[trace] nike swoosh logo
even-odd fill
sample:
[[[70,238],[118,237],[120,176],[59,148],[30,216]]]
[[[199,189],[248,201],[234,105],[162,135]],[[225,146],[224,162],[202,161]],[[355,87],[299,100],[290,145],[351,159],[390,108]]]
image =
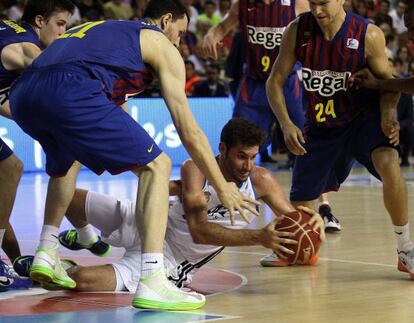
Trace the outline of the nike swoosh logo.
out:
[[[302,47],[308,46],[308,43],[305,43],[300,46]]]
[[[398,235],[402,235],[404,233],[402,232],[394,232]]]
[[[159,262],[157,261],[147,261],[144,263],[156,264]]]
[[[2,150],[4,145],[1,145],[0,149],[0,153]]]
[[[148,153],[151,153],[153,149],[154,144],[152,145],[151,146],[151,147],[147,149]]]
[[[9,286],[13,283],[13,279],[9,279],[8,277],[0,277],[0,284],[3,286]]]
[[[254,8],[248,8],[247,11],[250,12],[256,9]]]

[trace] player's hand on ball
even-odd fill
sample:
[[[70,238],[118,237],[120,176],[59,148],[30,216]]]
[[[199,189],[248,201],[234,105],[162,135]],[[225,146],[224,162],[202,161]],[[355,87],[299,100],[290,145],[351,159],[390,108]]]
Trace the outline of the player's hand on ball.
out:
[[[305,141],[301,130],[292,123],[289,123],[289,124],[283,127],[282,128],[283,133],[285,142],[287,147],[292,154],[297,155],[304,155],[306,152],[305,147],[304,149],[303,144],[305,144]]]
[[[274,250],[277,254],[277,255],[283,259],[286,259],[286,254],[294,254],[294,252],[288,248],[288,245],[296,245],[298,242],[289,238],[295,235],[293,234],[295,233],[278,231],[275,228],[280,218],[276,218],[261,230],[261,244],[265,247]]]
[[[381,123],[381,128],[386,137],[389,139],[390,144],[397,146],[399,143],[399,137],[400,125],[398,121],[394,120],[382,120]]]
[[[319,213],[318,213],[314,210],[304,206],[298,206],[297,208],[301,211],[308,213],[311,217],[311,218],[308,223],[312,228],[315,232],[319,232],[320,236],[320,239],[323,241],[325,238],[324,222],[322,218]]]
[[[249,218],[245,213],[245,210],[247,210],[258,217],[259,213],[255,206],[260,204],[259,202],[246,195],[242,194],[237,187],[235,183],[231,182],[226,182],[227,186],[222,190],[218,192],[218,196],[224,207],[225,207],[229,210],[231,223],[233,226],[235,223],[235,211],[238,211],[242,218],[248,223],[250,223]]]

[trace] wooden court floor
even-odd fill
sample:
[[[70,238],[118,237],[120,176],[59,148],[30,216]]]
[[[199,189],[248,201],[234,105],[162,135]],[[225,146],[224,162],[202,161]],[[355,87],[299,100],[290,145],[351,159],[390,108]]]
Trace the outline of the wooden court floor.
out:
[[[330,198],[334,214],[340,219],[343,230],[340,234],[329,234],[319,253],[320,259],[317,265],[279,268],[261,268],[258,261],[269,251],[261,247],[228,248],[208,265],[217,269],[224,269],[245,278],[245,284],[234,290],[209,296],[203,313],[212,315],[191,318],[191,322],[222,319],[231,319],[238,322],[330,322],[414,322],[414,281],[410,280],[408,275],[397,271],[396,245],[390,220],[383,206],[381,185],[361,170],[356,170],[338,193],[331,193]],[[24,253],[32,253],[36,245],[42,221],[43,203],[47,181],[45,176],[33,174],[24,176],[18,195],[12,221],[16,229]],[[125,175],[113,178],[109,176],[97,177],[87,172],[82,172],[78,182],[81,187],[123,197],[131,197],[135,195],[135,180],[133,176]],[[122,322],[183,322],[189,320],[181,316],[173,320],[161,312],[147,320],[137,314],[137,310],[121,306]],[[72,312],[65,320],[49,317],[45,322],[105,322],[111,320],[111,316],[106,316],[97,308],[87,320]],[[413,202],[414,190],[412,169],[408,168],[404,170],[407,181],[411,222],[414,223],[414,207]],[[274,174],[287,193],[290,185],[290,172],[278,172]],[[250,227],[261,227],[272,218],[268,209],[264,208],[261,216]],[[3,318],[0,311],[0,322],[26,322],[23,317]],[[33,313],[29,321],[44,322]],[[73,255],[62,250],[62,254],[69,257]],[[88,263],[93,262],[94,258],[89,258]],[[414,225],[410,229],[414,234]],[[14,301],[19,302],[19,296]]]

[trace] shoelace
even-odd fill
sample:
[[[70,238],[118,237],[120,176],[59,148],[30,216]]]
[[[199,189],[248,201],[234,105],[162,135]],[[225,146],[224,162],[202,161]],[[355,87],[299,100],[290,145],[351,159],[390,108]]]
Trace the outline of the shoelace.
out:
[[[69,230],[66,235],[65,238],[66,241],[71,245],[77,242],[77,232],[73,230]]]
[[[328,220],[329,222],[333,222],[337,223],[339,222],[337,218],[330,212],[329,213],[324,215]]]
[[[20,276],[16,273],[12,267],[4,263],[3,263],[1,267],[2,271],[6,274],[12,277],[20,278]]]

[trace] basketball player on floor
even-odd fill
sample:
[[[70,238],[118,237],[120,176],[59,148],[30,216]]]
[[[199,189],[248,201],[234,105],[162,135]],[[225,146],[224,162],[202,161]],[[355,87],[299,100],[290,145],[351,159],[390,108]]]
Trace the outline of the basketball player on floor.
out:
[[[239,87],[235,100],[234,116],[242,117],[260,126],[267,134],[266,141],[260,146],[260,151],[263,156],[267,155],[267,148],[271,140],[270,134],[272,126],[276,120],[266,96],[265,84],[275,60],[278,55],[283,32],[288,24],[298,15],[309,10],[309,6],[307,0],[267,0],[259,1],[237,0],[232,3],[231,8],[219,25],[210,29],[205,37],[203,46],[207,54],[213,58],[217,59],[217,48],[224,36],[240,27],[243,34],[242,38],[246,54],[245,61],[247,69]],[[300,68],[300,64],[296,64],[292,69],[284,85],[283,90],[287,105],[289,114],[295,125],[302,129],[304,122],[304,116],[301,92],[302,88],[297,73]],[[319,212],[324,220],[326,232],[334,232],[342,230],[338,220],[332,213],[327,194],[322,194],[319,200]],[[262,266],[280,266],[276,254],[271,254],[261,259]],[[262,157],[261,161],[267,160]]]
[[[343,6],[344,0],[309,0],[311,11],[302,15],[289,25],[283,37],[280,53],[267,82],[267,93],[272,107],[281,125],[286,143],[291,152],[298,155],[294,166],[290,199],[294,205],[305,205],[311,208],[314,200],[323,192],[329,190],[338,190],[340,185],[348,175],[355,159],[365,166],[369,172],[383,182],[383,200],[394,226],[398,255],[398,269],[414,275],[414,246],[409,236],[407,192],[405,183],[400,174],[399,159],[397,148],[399,140],[398,131],[398,122],[394,120],[398,94],[360,89],[347,89],[348,81],[351,75],[367,65],[378,77],[391,78],[392,74],[384,49],[385,45],[384,35],[378,27],[367,22],[363,17],[344,11]],[[304,133],[294,125],[289,117],[283,95],[283,85],[296,61],[301,61],[307,113]]]
[[[46,0],[42,1],[30,0],[26,4],[21,25],[9,20],[1,20],[0,25],[0,48],[1,54],[0,77],[0,114],[8,118],[12,118],[9,105],[9,93],[11,84],[32,62],[40,53],[42,49],[46,47],[60,35],[65,32],[69,17],[73,12],[74,6],[69,0]],[[12,263],[20,254],[20,249],[12,227],[9,222],[15,199],[17,187],[23,170],[23,164],[6,143],[0,138],[0,244]],[[21,279],[0,259],[0,292],[12,289],[25,288],[31,286],[31,280]]]
[[[181,168],[181,187],[176,185],[171,191],[181,191],[182,203],[178,198],[170,209],[164,251],[166,268],[170,280],[179,287],[188,285],[197,270],[220,253],[227,246],[261,245],[276,251],[280,254],[293,253],[287,248],[296,241],[290,240],[291,233],[277,232],[275,229],[276,219],[261,229],[253,230],[244,228],[247,224],[241,217],[237,218],[235,226],[229,226],[229,213],[219,200],[215,190],[193,161],[188,159]],[[135,226],[135,207],[133,202],[79,189],[77,189],[66,216],[76,228],[91,228],[91,224],[102,232],[105,241],[115,246],[125,248],[126,252],[120,260],[110,265],[87,267],[76,267],[68,271],[70,276],[76,281],[78,290],[86,291],[101,290],[125,290],[134,291],[139,281],[140,255],[141,251],[139,235]],[[226,180],[236,183],[241,192],[255,199],[260,199],[269,206],[277,216],[295,210],[285,197],[279,185],[270,172],[264,168],[255,166],[254,162],[264,135],[260,128],[240,118],[230,119],[222,131],[217,162]],[[73,250],[83,249],[78,240],[78,234],[74,229],[61,233],[59,239],[62,244]],[[321,238],[324,239],[323,222],[318,213],[306,208],[312,215],[311,223],[316,231],[322,229]],[[30,261],[31,256],[21,256],[26,258],[25,262]],[[316,257],[309,262],[316,263]],[[255,215],[249,214],[251,220]]]
[[[184,146],[217,190],[220,200],[228,207],[231,218],[237,210],[243,217],[245,208],[254,214],[256,201],[242,195],[234,184],[226,182],[218,167],[206,138],[193,117],[184,92],[184,64],[177,48],[181,35],[187,30],[188,16],[180,0],[150,0],[147,5],[144,18],[136,22],[115,20],[90,22],[73,28],[60,37],[35,60],[29,70],[13,83],[10,99],[13,117],[24,131],[40,142],[47,156],[46,170],[50,176],[46,200],[44,224],[30,275],[39,282],[50,282],[68,288],[74,288],[76,284],[61,267],[57,250],[59,226],[73,196],[80,162],[99,175],[106,170],[113,174],[131,170],[139,179],[136,202],[138,227],[142,241],[142,257],[141,278],[132,302],[134,307],[173,310],[187,310],[199,308],[206,303],[203,295],[182,291],[169,283],[164,272],[162,252],[168,214],[168,186],[171,162],[167,155],[162,152],[148,133],[111,99],[114,87],[123,83],[128,90],[141,80],[141,71],[148,65],[159,79],[166,104]]]

